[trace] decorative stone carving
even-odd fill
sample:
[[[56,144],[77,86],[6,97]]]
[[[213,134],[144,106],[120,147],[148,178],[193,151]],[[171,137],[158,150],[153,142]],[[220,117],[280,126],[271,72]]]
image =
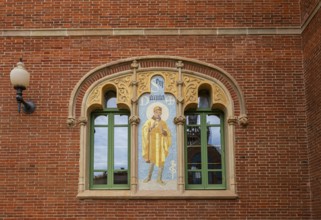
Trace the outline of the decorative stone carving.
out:
[[[82,117],[77,120],[74,118],[68,118],[67,121],[68,127],[74,127],[79,124],[82,125],[86,125],[87,123],[87,119],[83,117]]]
[[[176,82],[177,86],[183,86],[184,84],[184,82],[182,81],[178,81]]]
[[[131,76],[129,75],[130,76],[120,77],[110,81],[107,83],[102,83],[95,87],[91,93],[90,94],[88,99],[87,100],[87,107],[94,105],[104,106],[104,103],[102,91],[104,87],[108,84],[114,85],[116,87],[117,91],[117,102],[120,103],[124,103],[129,106],[130,106],[130,90]]]
[[[177,98],[177,103],[179,103],[183,104],[184,102],[184,98]]]
[[[238,118],[238,121],[239,125],[243,126],[244,127],[248,125],[248,118],[246,114],[242,114],[244,115],[240,115]]]
[[[183,116],[179,116],[174,118],[174,123],[177,125],[184,125],[186,121],[186,118]]]
[[[164,71],[154,71],[150,72],[144,72],[138,73],[138,83],[139,81],[137,93],[138,97],[144,93],[146,92],[150,92],[150,81],[151,77],[156,76],[154,75],[159,75],[163,76],[166,82],[165,86],[165,92],[167,92],[171,93],[175,96],[177,96],[177,88],[176,83],[178,79],[178,76],[176,72]]]
[[[162,72],[166,82],[165,92],[169,92],[176,96],[177,94],[177,87],[175,86],[178,76],[177,78],[177,73],[171,72]]]
[[[138,97],[145,92],[150,92],[150,78],[152,74],[153,76],[154,72],[142,72],[144,73],[139,73],[138,76],[138,83],[139,81],[137,93]]]
[[[100,86],[97,87],[93,90],[89,96],[87,103],[87,106],[90,106],[94,104],[101,104],[101,91],[102,87]]]
[[[117,88],[118,93],[117,94],[117,102],[122,102],[127,104],[130,103],[130,84],[131,77],[129,76],[125,76],[127,77],[118,78],[113,81]]]
[[[137,116],[131,116],[129,119],[130,124],[137,125],[140,123],[140,118]]]
[[[202,81],[194,77],[184,76],[183,79],[186,86],[184,90],[185,90],[184,97],[186,103],[190,103],[192,102],[197,103],[198,99],[198,88]]]
[[[67,121],[68,127],[75,127],[76,125],[76,119],[74,118],[68,118]]]
[[[238,117],[236,116],[232,116],[227,120],[229,121],[227,121],[229,125],[236,125],[238,122]]]
[[[226,105],[227,101],[227,100],[226,96],[224,92],[218,85],[214,84],[213,87],[213,91],[214,89],[213,94],[214,94],[213,97],[214,103],[222,103]]]
[[[82,126],[85,126],[87,123],[88,122],[86,118],[85,117],[81,117],[78,119],[78,123]]]
[[[139,64],[135,59],[131,64],[131,68],[138,69],[139,68]]]
[[[183,68],[184,67],[184,63],[182,61],[178,61],[177,63],[176,61],[176,67],[179,68]]]
[[[132,98],[131,101],[132,104],[137,104],[138,103],[138,99],[136,98]]]
[[[130,85],[133,86],[138,86],[138,81],[132,81]]]
[[[229,105],[228,104],[228,99],[223,89],[217,84],[205,79],[201,79],[187,74],[183,76],[184,88],[184,96],[185,104],[187,105],[192,104],[197,105],[198,99],[198,93],[199,87],[203,84],[211,85],[213,95],[212,98],[212,104],[216,104],[218,103],[222,104],[225,106]]]

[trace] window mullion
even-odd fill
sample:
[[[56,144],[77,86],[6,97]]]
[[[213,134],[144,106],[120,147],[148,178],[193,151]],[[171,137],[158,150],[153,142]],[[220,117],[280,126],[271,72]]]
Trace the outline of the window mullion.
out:
[[[201,118],[201,144],[202,162],[202,186],[206,189],[208,185],[208,178],[207,159],[207,130],[206,117],[206,113],[202,113],[200,114]]]
[[[222,183],[224,187],[226,186],[226,182],[225,167],[225,148],[224,131],[224,119],[222,115],[220,115],[220,131],[221,145],[222,153],[221,157],[222,165]]]
[[[90,162],[91,160],[90,165],[90,179],[89,183],[90,185],[90,189],[93,185],[94,169],[94,132],[95,128],[94,121],[94,117],[91,117],[91,121],[90,134]]]
[[[113,157],[114,157],[113,153],[114,143],[114,139],[113,135],[114,131],[114,114],[110,113],[109,114],[109,119],[108,128],[109,126],[108,133],[108,170],[108,180],[107,184],[110,188],[113,184],[113,172],[114,166],[113,168],[114,161]]]

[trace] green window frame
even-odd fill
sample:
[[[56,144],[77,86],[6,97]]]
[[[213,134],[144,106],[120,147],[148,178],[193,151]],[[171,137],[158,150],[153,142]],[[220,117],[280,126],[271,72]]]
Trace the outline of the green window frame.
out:
[[[224,130],[224,116],[223,112],[209,109],[202,109],[200,110],[185,112],[186,119],[185,128],[185,183],[186,189],[226,189],[225,164]]]
[[[90,189],[130,189],[130,136],[129,115],[129,111],[122,111],[115,108],[108,108],[101,111],[96,111],[91,114],[90,146]],[[123,166],[122,166],[118,163],[123,163]]]

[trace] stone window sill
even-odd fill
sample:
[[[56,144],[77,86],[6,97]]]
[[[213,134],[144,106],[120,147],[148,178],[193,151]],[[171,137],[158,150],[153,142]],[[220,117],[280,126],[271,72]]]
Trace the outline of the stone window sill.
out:
[[[77,194],[77,198],[82,199],[236,199],[239,197],[235,193],[228,190],[187,190],[183,192],[175,191],[141,191],[134,193],[129,190],[86,190]]]

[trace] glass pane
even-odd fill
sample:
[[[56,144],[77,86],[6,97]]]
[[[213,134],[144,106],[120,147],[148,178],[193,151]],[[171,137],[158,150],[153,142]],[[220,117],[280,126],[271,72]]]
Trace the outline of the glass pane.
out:
[[[218,116],[214,115],[207,115],[206,118],[207,124],[214,124],[219,125],[220,123],[220,118]]]
[[[107,171],[103,172],[94,172],[93,183],[94,185],[101,184],[107,184]]]
[[[201,170],[202,168],[202,167],[201,163],[188,163],[188,170]]]
[[[108,146],[108,128],[106,127],[97,127],[95,128],[94,137],[94,168],[95,170],[99,169],[98,170],[104,169],[102,170],[107,170]]]
[[[186,132],[187,132],[186,136],[187,134],[187,146],[200,146],[201,144],[201,131],[200,127],[187,127]]]
[[[114,169],[117,170],[127,170],[128,168],[128,128],[126,127],[115,127],[114,132]]]
[[[115,115],[114,121],[115,119],[115,125],[127,125],[128,123],[128,115]]]
[[[201,173],[200,171],[189,171],[188,174],[188,184],[202,184],[202,180]]]
[[[221,159],[221,149],[214,146],[208,146],[207,150],[208,158],[208,169],[220,169],[222,168]]]
[[[222,182],[222,172],[220,171],[212,171],[208,172],[208,184],[222,184],[223,180]]]
[[[125,169],[124,171],[115,171],[114,174],[114,184],[128,184],[128,173]]]
[[[198,108],[210,108],[210,95],[208,90],[200,90],[198,94]]]
[[[188,169],[194,170],[195,169],[202,169],[201,164],[201,147],[188,147],[187,150],[187,159]]]
[[[200,125],[200,115],[187,115],[186,118],[186,124],[189,125]]]
[[[207,140],[208,146],[214,146],[219,149],[220,152],[221,150],[220,151],[221,147],[221,136],[220,127],[208,127],[207,130]]]
[[[113,91],[108,91],[105,96],[106,103],[106,107],[109,108],[117,108],[117,104],[116,93]]]
[[[95,118],[95,120],[94,124],[97,125],[108,125],[108,116],[102,115],[98,116]]]

